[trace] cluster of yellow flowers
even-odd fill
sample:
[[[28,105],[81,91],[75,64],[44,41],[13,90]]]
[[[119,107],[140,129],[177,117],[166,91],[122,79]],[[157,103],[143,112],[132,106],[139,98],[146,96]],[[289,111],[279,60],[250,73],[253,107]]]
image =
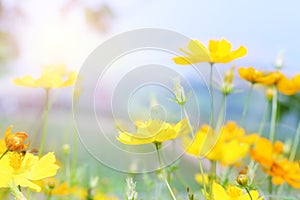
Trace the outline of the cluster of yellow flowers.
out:
[[[42,156],[46,138],[47,120],[47,116],[45,116],[44,130],[40,147],[39,149],[29,149],[31,140],[27,142],[28,138],[28,134],[25,132],[21,132],[11,133],[12,126],[8,127],[5,133],[4,139],[0,139],[0,188],[8,188],[16,200],[26,200],[25,196],[22,192],[23,188],[27,188],[37,193],[41,192],[45,194],[45,198],[49,199],[54,196],[64,197],[68,198],[85,199],[91,198],[91,194],[88,194],[92,188],[87,188],[83,186],[71,184],[68,180],[60,181],[54,177],[62,165],[56,158],[53,151]],[[27,75],[21,78],[17,78],[12,81],[15,85],[34,88],[43,88],[46,92],[46,103],[45,107],[46,115],[48,115],[48,100],[49,90],[55,88],[60,88],[70,86],[74,84],[77,76],[76,72],[67,70],[65,65],[52,65],[44,67],[41,76],[37,78]],[[100,191],[92,195],[94,200],[117,200],[118,198],[114,196],[107,195]],[[4,193],[0,192],[0,197],[1,199],[5,198]]]
[[[263,71],[255,69],[252,67],[247,68],[241,67],[238,71],[241,78],[246,80],[252,83],[253,84],[261,84],[267,86],[275,85],[281,93],[285,94],[286,95],[292,95],[298,93],[300,90],[300,74],[298,74],[291,78],[286,77],[284,74],[279,71],[269,72],[264,73]]]
[[[224,125],[218,134],[212,128],[207,125],[201,126],[196,135],[194,139],[187,137],[182,138],[183,143],[186,148],[186,153],[197,156],[202,156],[210,160],[219,161],[222,165],[226,166],[230,166],[238,163],[241,159],[245,157],[249,151],[250,145],[254,144],[257,139],[258,135],[257,134],[245,135],[245,130],[237,126],[237,124],[231,121]]]
[[[217,200],[243,200],[247,199],[256,200],[264,199],[256,189],[254,180],[256,168],[252,165],[255,162],[260,165],[262,169],[272,180],[269,187],[270,196],[273,194],[272,185],[281,185],[285,182],[294,188],[299,188],[300,178],[300,169],[299,162],[294,160],[294,155],[287,159],[283,152],[283,143],[279,141],[274,141],[276,125],[277,105],[278,97],[274,97],[272,107],[271,125],[270,134],[270,140],[261,136],[261,133],[246,134],[246,131],[235,122],[231,121],[220,127],[220,121],[215,125],[213,116],[210,125],[203,124],[194,135],[188,116],[175,125],[157,120],[152,120],[136,123],[137,133],[129,133],[125,131],[119,131],[119,137],[116,138],[124,144],[137,145],[150,143],[162,145],[164,141],[175,139],[180,136],[181,143],[187,154],[193,155],[199,159],[200,169],[201,174],[196,174],[195,179],[201,184],[203,189],[202,193],[206,199]],[[224,39],[220,40],[210,40],[207,49],[203,44],[196,40],[191,40],[187,46],[187,50],[179,48],[187,56],[178,56],[173,58],[174,62],[181,65],[188,65],[203,62],[208,62],[211,66],[211,71],[215,63],[228,63],[247,54],[247,50],[243,45],[233,51],[231,44]],[[293,95],[300,92],[300,73],[291,78],[288,77],[278,70],[271,72],[264,72],[251,67],[247,68],[241,67],[237,69],[241,78],[248,81],[253,85],[260,84],[268,87],[271,86],[276,90],[286,95]],[[225,181],[216,175],[216,163],[228,169],[245,166],[244,159],[248,157],[251,158],[250,165],[243,170],[238,175],[235,183],[228,183],[228,173],[225,177]],[[235,67],[231,67],[224,75],[224,84],[221,88],[223,95],[226,96],[232,92]],[[183,109],[187,100],[181,86],[180,95],[178,95],[178,81],[175,91],[176,101]],[[210,174],[204,173],[202,166],[202,162],[201,157],[211,161],[212,165]],[[165,181],[173,200],[176,198],[168,182]],[[190,200],[194,199],[194,195],[189,192],[188,196]],[[246,113],[244,108],[241,124]],[[215,113],[212,105],[211,116]],[[213,104],[213,94],[211,94],[211,104]],[[298,144],[294,144],[293,149],[296,150]],[[220,114],[219,120],[222,119],[222,112]],[[211,85],[210,89],[213,88],[211,78]]]
[[[269,87],[271,86],[275,93],[272,102],[270,130],[270,139],[263,137],[260,132],[249,134],[243,127],[243,121],[246,110],[245,108],[240,123],[229,121],[222,125],[225,110],[220,110],[220,115],[217,122],[214,121],[213,90],[211,96],[211,124],[203,124],[199,127],[192,127],[189,117],[184,107],[187,99],[183,88],[177,80],[174,91],[176,99],[185,116],[178,122],[174,124],[158,119],[152,119],[135,122],[136,131],[132,132],[125,130],[120,130],[116,139],[125,145],[138,145],[151,144],[155,145],[160,166],[158,171],[162,176],[172,199],[176,200],[176,194],[170,185],[166,170],[162,168],[162,161],[159,151],[166,141],[180,139],[182,147],[187,154],[197,158],[199,162],[200,173],[195,176],[196,180],[203,187],[198,191],[205,198],[211,200],[260,200],[264,198],[259,190],[259,186],[255,181],[255,174],[258,165],[269,178],[269,194],[274,196],[273,186],[278,186],[287,183],[291,188],[300,189],[300,162],[295,160],[295,152],[298,146],[300,130],[299,126],[296,135],[297,139],[288,153],[284,151],[284,144],[280,141],[275,141],[277,112],[278,91],[284,95],[294,95],[300,92],[300,73],[290,78],[285,75],[278,69],[271,72],[266,72],[250,67],[239,67],[238,72],[240,77],[253,85],[258,84]],[[46,90],[45,121],[40,148],[35,152],[29,148],[28,134],[24,132],[11,133],[12,125],[7,128],[4,138],[0,140],[0,188],[9,188],[16,199],[24,199],[21,192],[23,187],[38,192],[43,192],[49,199],[54,195],[70,195],[80,199],[107,200],[117,200],[117,197],[107,195],[101,192],[91,195],[94,184],[89,189],[78,184],[74,186],[67,181],[60,181],[54,177],[61,166],[52,151],[43,155],[47,127],[48,103],[49,90],[53,88],[59,88],[73,85],[77,76],[76,72],[68,71],[64,65],[46,67],[38,79],[28,75],[13,81],[16,85],[35,88],[42,88]],[[181,65],[187,65],[202,62],[210,63],[212,71],[214,65],[218,63],[228,63],[247,54],[247,50],[243,45],[233,51],[231,44],[223,38],[222,40],[210,40],[207,48],[197,40],[191,40],[187,46],[187,50],[179,48],[186,55],[173,58],[174,62]],[[235,67],[231,67],[224,75],[224,85],[221,92],[225,97],[232,92]],[[131,179],[128,183],[130,190],[127,195],[128,200],[135,200],[138,194],[135,190],[135,184]],[[210,172],[205,173],[202,164],[203,159],[210,161]],[[242,168],[238,174],[231,173],[232,169]],[[194,195],[188,192],[189,200],[194,200]],[[222,169],[217,173],[217,166]],[[210,84],[212,90],[212,78]],[[18,198],[19,194],[23,198]]]

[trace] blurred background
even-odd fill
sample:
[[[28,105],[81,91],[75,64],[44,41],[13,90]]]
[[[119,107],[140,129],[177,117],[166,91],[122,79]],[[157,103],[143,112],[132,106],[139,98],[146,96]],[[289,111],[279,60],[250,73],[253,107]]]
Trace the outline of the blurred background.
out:
[[[182,1],[178,0],[127,0],[123,1],[113,0],[24,0],[1,0],[0,5],[0,126],[2,133],[9,124],[13,124],[16,130],[24,130],[32,133],[33,145],[38,145],[39,133],[42,129],[42,114],[45,95],[43,90],[18,87],[12,84],[12,79],[26,75],[39,76],[42,66],[65,63],[68,69],[78,71],[89,54],[104,41],[120,33],[140,28],[155,28],[168,29],[198,40],[207,45],[209,39],[220,39],[224,37],[232,43],[234,49],[243,44],[249,49],[246,57],[229,64],[217,66],[218,70],[222,73],[234,64],[238,67],[243,66],[252,66],[266,70],[272,70],[278,56],[283,59],[283,72],[290,76],[300,71],[299,55],[300,37],[300,13],[298,9],[300,5],[299,1],[275,1],[267,0],[263,1],[237,0],[224,1],[218,0],[207,1],[201,0]],[[49,119],[48,150],[61,148],[62,144],[69,143],[75,131],[72,113],[72,87],[50,91],[52,106]],[[281,98],[281,112],[287,114],[280,119],[288,131],[283,134],[282,138],[292,136],[299,118],[299,94],[288,99]],[[252,122],[246,125],[251,129],[256,130],[265,106],[264,90],[258,89],[254,94],[247,118]],[[228,98],[226,119],[239,120],[246,97],[246,92],[239,92]],[[237,80],[235,84],[241,89],[247,90],[248,86],[246,82]],[[88,156],[82,146],[80,146],[81,158],[86,160]]]

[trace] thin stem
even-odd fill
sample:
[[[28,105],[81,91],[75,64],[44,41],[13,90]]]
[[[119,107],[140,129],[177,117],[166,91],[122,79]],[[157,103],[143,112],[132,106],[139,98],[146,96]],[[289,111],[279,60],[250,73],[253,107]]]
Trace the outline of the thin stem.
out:
[[[190,130],[193,138],[194,138],[195,134],[192,126],[191,123],[189,116],[186,110],[184,105],[181,105],[181,109],[183,110],[184,115],[186,119]]]
[[[4,155],[8,153],[9,149],[5,149],[7,150],[1,155],[0,160],[4,157]]]
[[[246,186],[245,189],[248,194],[250,198],[250,200],[254,200],[253,199],[248,188]]]
[[[276,125],[277,109],[277,105],[278,93],[277,88],[274,84],[273,88],[274,94],[273,93],[272,104],[271,120],[270,127],[270,135],[269,135],[271,143],[274,143],[275,139],[276,131]]]
[[[38,156],[41,156],[43,152],[46,138],[47,132],[48,117],[49,111],[49,89],[45,89],[46,93],[45,105],[45,109],[44,124],[41,143],[39,150]]]
[[[51,190],[50,190],[47,196],[47,200],[51,200],[52,192]]]
[[[254,84],[251,84],[251,86],[246,99],[246,102],[245,102],[242,114],[242,119],[241,117],[240,125],[242,126],[247,112],[250,100],[250,98],[252,94],[254,86]]]
[[[204,194],[205,198],[206,198],[207,191],[205,179],[203,167],[200,156],[197,157],[199,163],[199,167],[201,175],[201,176],[203,183],[203,188],[204,192],[205,196]]]
[[[216,129],[215,128],[216,133],[219,133],[220,130],[222,125],[223,119],[225,115],[226,98],[227,95],[223,94],[222,102],[221,107],[221,108],[218,118],[217,122]]]
[[[273,191],[272,177],[270,175],[268,180],[269,182],[269,195],[272,195]],[[272,200],[271,197],[270,200]]]
[[[212,163],[211,170],[210,185],[210,198],[212,198],[212,191],[213,183],[216,178],[216,174],[217,162],[215,161],[211,161]]]
[[[265,124],[267,120],[268,112],[269,114],[270,103],[268,102],[264,112],[263,119],[262,117],[261,123],[259,127],[258,134],[258,136],[261,136],[263,132],[265,125]]]
[[[74,179],[75,181],[76,171],[77,159],[78,143],[78,139],[77,134],[75,137],[74,135],[73,142],[73,150],[72,155],[71,170],[71,184],[73,184]]]
[[[201,155],[197,156],[198,164],[199,162],[199,167],[201,175],[201,177],[204,183],[203,185],[204,193],[206,194],[207,192],[205,180],[204,172],[200,156]],[[193,128],[191,124],[189,116],[184,106],[185,105],[181,105],[181,107],[184,113],[185,117],[187,120],[188,125],[192,135],[192,136],[194,140],[195,134]]]
[[[296,154],[299,143],[300,137],[300,122],[299,120],[297,131],[296,129],[296,133],[292,147],[291,153],[289,158],[289,162],[290,160],[291,162],[294,161]]]
[[[209,83],[210,95],[211,115],[211,124],[213,128],[214,126],[214,98],[213,83],[213,67],[214,63],[210,63],[210,78]]]
[[[160,167],[161,173],[162,171],[164,181],[171,195],[173,200],[176,200],[176,198],[168,181],[162,168],[162,164],[161,157],[159,152],[160,146],[162,144],[156,143],[155,142],[156,152],[157,150],[157,155]]]

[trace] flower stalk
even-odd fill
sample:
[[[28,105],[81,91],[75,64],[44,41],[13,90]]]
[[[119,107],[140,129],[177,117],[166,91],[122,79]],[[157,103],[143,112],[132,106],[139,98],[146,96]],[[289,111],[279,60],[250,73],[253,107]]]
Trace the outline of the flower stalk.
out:
[[[176,200],[176,198],[169,183],[167,179],[164,171],[162,167],[162,163],[161,158],[159,151],[161,147],[161,143],[155,143],[156,150],[159,163],[160,169],[159,169],[161,172],[163,176],[163,179],[168,189],[173,200]]]
[[[41,143],[38,154],[39,158],[43,153],[43,152],[45,144],[47,132],[48,119],[49,111],[49,89],[45,89],[46,94],[45,97],[45,110],[44,123],[42,136]]]

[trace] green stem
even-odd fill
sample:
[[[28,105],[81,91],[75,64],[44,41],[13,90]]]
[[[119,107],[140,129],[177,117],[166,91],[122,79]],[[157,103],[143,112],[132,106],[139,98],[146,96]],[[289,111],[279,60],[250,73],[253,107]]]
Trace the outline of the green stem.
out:
[[[250,200],[254,200],[253,199],[248,188],[246,186],[245,189],[248,194],[250,198]]]
[[[199,163],[199,167],[202,179],[204,183],[203,185],[204,193],[207,194],[207,192],[205,180],[204,172],[200,156],[201,155],[197,156],[197,159]],[[192,135],[192,136],[194,140],[195,134],[193,128],[191,124],[189,116],[184,106],[185,105],[181,105],[181,107],[184,113],[186,120],[187,118],[188,125]]]
[[[5,149],[7,150],[1,155],[0,160],[5,156],[3,155],[6,155],[9,151],[9,149]]]
[[[272,195],[273,191],[272,177],[270,175],[269,177],[269,195]],[[268,200],[273,200],[271,198]]]
[[[218,118],[216,127],[215,132],[218,133],[219,133],[220,130],[222,125],[223,119],[225,115],[226,109],[225,111],[226,101],[226,96],[228,95],[223,94],[222,102],[221,107],[221,108]]]
[[[210,63],[210,76],[209,85],[210,95],[211,115],[211,124],[213,128],[214,126],[214,98],[213,83],[213,67],[214,63]]]
[[[186,119],[190,130],[193,138],[194,138],[195,134],[192,126],[191,123],[189,116],[186,110],[184,105],[181,105],[181,109],[183,110],[184,115]]]
[[[162,165],[161,157],[159,151],[161,144],[159,143],[155,143],[156,151],[157,151],[157,155],[160,167],[160,171],[162,172],[164,181],[170,193],[173,200],[176,200],[176,198],[168,181],[163,170]]]
[[[246,102],[245,102],[242,114],[242,117],[240,123],[241,127],[243,125],[244,121],[248,108],[250,100],[250,98],[252,94],[254,86],[254,84],[251,84],[251,86],[246,99]]]
[[[269,138],[272,144],[273,143],[274,143],[276,135],[276,124],[277,110],[277,106],[278,92],[276,86],[277,85],[273,85],[273,90],[274,92],[272,100],[272,108],[271,115],[270,132]]]
[[[258,134],[258,136],[261,136],[263,132],[265,125],[265,124],[267,120],[268,112],[269,114],[270,103],[268,102],[264,112],[263,119],[262,117],[261,123],[259,127]]]
[[[209,195],[211,199],[213,198],[212,189],[214,180],[216,179],[216,174],[217,162],[215,161],[210,161],[212,162],[211,165],[212,163],[211,169],[210,184],[210,192],[209,194],[211,195]]]
[[[74,135],[73,142],[73,150],[72,155],[71,170],[71,184],[73,184],[75,179],[76,179],[76,171],[77,159],[78,143],[78,139],[77,134],[75,137]]]
[[[200,156],[197,157],[199,163],[199,167],[200,171],[203,184],[203,188],[205,196],[204,194],[205,200],[206,198],[207,190],[206,185],[204,173],[203,167]]]
[[[47,200],[51,200],[52,193],[51,190],[50,190],[47,196]]]
[[[276,125],[277,107],[277,103],[278,93],[276,85],[273,85],[273,92],[274,92],[272,100],[271,120],[270,125],[270,133],[269,138],[271,143],[273,144],[275,140],[276,130]],[[273,192],[273,190],[272,177],[270,175],[269,180],[269,192],[271,196]],[[271,200],[271,198],[269,199]]]
[[[300,137],[300,122],[299,120],[297,131],[296,129],[296,133],[292,147],[291,153],[289,159],[290,162],[294,161],[296,154],[299,143]]]
[[[39,158],[41,156],[43,152],[46,139],[47,131],[48,118],[49,110],[49,89],[45,89],[46,93],[45,105],[45,109],[44,124],[43,130],[41,143],[38,154]]]

